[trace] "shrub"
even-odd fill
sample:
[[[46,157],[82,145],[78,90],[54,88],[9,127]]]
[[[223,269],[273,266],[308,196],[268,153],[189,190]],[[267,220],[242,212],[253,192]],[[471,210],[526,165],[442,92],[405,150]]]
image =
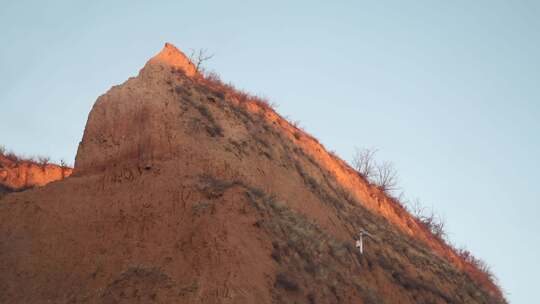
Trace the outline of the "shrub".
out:
[[[358,173],[369,181],[374,177],[375,173],[376,164],[375,159],[375,155],[378,150],[366,148],[356,148],[356,152],[353,158],[352,163],[353,168],[355,168]]]
[[[446,240],[447,235],[446,230],[446,224],[443,217],[439,215],[438,216],[432,208],[429,212],[420,202],[419,199],[415,199],[412,203],[404,203],[407,207],[408,210],[413,216],[415,218],[436,237],[442,240]]]
[[[352,161],[352,167],[356,169],[357,173],[366,179],[370,183],[375,185],[385,192],[390,192],[398,189],[398,178],[397,171],[394,166],[393,163],[389,162],[378,163],[375,158],[377,150],[375,149],[363,148],[359,149],[358,147]]]
[[[237,88],[231,84],[225,84],[217,73],[213,72],[209,72],[207,73],[203,73],[200,81],[208,87],[213,90],[215,95],[224,98],[227,96],[237,100],[240,104],[249,103],[253,103],[258,105],[261,109],[266,110],[272,110],[277,105],[270,102],[267,98],[251,94]]]
[[[275,286],[278,287],[282,288],[288,291],[295,292],[300,290],[300,289],[297,283],[295,282],[285,274],[284,273],[280,273],[276,276],[275,281]]]
[[[37,160],[38,164],[44,167],[50,163],[50,157],[44,156],[39,156]]]
[[[465,261],[473,266],[478,270],[485,274],[491,281],[495,281],[497,279],[496,278],[490,266],[484,261],[476,257],[468,250],[464,248],[460,248],[455,250],[458,255],[459,256]]]
[[[21,158],[13,152],[11,151],[4,153],[4,157],[5,157],[10,160],[16,163],[20,162],[23,159]]]
[[[441,239],[446,239],[447,235],[445,228],[446,225],[444,219],[440,216],[436,215],[432,210],[431,213],[426,214],[422,216],[419,218],[423,225],[427,226],[426,227],[432,234]]]
[[[377,165],[376,169],[375,184],[385,192],[396,190],[398,189],[398,183],[397,172],[394,166],[391,162],[386,162]]]

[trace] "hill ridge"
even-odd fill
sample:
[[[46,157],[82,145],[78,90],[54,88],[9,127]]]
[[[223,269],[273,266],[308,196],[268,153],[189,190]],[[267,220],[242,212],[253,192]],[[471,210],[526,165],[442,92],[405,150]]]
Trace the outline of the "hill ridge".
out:
[[[50,163],[46,157],[40,161],[20,157],[12,153],[6,153],[0,152],[0,185],[4,190],[0,192],[7,193],[15,191],[20,191],[35,187],[43,186],[51,182],[58,181],[70,176],[72,172],[72,169],[66,165],[59,165]]]
[[[191,75],[177,65],[153,64],[154,56],[135,77],[101,95],[92,109],[78,150],[72,177],[39,189],[9,195],[0,200],[0,235],[13,245],[13,250],[0,250],[0,270],[4,271],[0,286],[0,301],[31,302],[40,299],[80,303],[152,302],[247,303],[259,302],[342,303],[490,303],[505,302],[495,286],[471,276],[469,267],[447,246],[421,226],[393,199],[361,177],[345,162],[329,152],[315,139],[277,114],[265,100],[249,95],[221,82],[215,75]],[[353,248],[354,237],[359,228],[367,228],[380,241],[367,243],[363,256]],[[26,252],[28,238],[41,251]],[[24,295],[17,293],[27,281],[33,285]],[[71,280],[53,280],[49,278],[65,278],[69,276]],[[23,226],[17,217],[31,224]]]

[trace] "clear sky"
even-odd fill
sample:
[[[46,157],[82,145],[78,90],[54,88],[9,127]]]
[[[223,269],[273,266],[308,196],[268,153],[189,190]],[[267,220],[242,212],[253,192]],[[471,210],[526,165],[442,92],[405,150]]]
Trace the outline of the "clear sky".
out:
[[[538,298],[540,243],[540,188],[538,184],[540,168],[540,1],[435,1],[278,1],[134,1],[0,1],[0,143],[17,152],[29,155],[45,155],[73,162],[89,111],[97,97],[134,74],[168,41],[183,49],[206,48],[216,55],[207,66],[241,88],[266,96],[279,105],[278,111],[297,121],[329,148],[346,160],[351,160],[355,147],[378,147],[380,160],[393,160],[400,174],[401,185],[410,197],[418,197],[445,217],[452,241],[465,246],[492,266],[512,303],[530,303]]]

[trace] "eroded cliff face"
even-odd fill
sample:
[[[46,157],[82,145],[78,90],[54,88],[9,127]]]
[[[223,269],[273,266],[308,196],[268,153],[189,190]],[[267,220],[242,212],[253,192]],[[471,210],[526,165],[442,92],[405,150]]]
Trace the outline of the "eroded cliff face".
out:
[[[63,179],[71,175],[73,169],[53,164],[38,164],[34,162],[26,160],[14,160],[1,154],[0,155],[0,185],[4,187],[6,192],[17,191],[39,186],[43,186],[49,183]]]
[[[417,223],[407,212],[376,188],[371,186],[341,160],[328,152],[312,137],[287,122],[262,101],[237,92],[215,80],[201,77],[186,57],[172,45],[166,44],[164,49],[147,63],[137,76],[99,97],[91,111],[77,155],[73,177],[34,191],[13,194],[1,201],[0,234],[6,241],[0,251],[0,300],[26,302],[41,300],[89,303],[147,302],[212,303],[290,303],[495,303],[504,301],[491,282],[471,279],[467,266],[448,248]],[[353,246],[355,236],[362,227],[375,234],[377,240],[368,242],[363,256]],[[17,292],[23,284],[32,285],[23,295]],[[29,226],[14,218],[13,214],[23,217]],[[6,250],[6,242],[11,242],[14,249]]]
[[[174,102],[174,94],[170,90],[172,81],[179,72],[187,77],[193,77],[197,74],[195,68],[186,56],[173,46],[167,43],[161,52],[147,62],[138,77],[130,79],[120,86],[115,86],[106,94],[98,98],[90,114],[83,138],[79,146],[75,164],[76,175],[88,172],[102,171],[120,165],[142,169],[151,167],[154,159],[161,158],[178,149],[182,142],[178,135],[178,130],[182,128],[180,117],[182,109],[168,104]]]

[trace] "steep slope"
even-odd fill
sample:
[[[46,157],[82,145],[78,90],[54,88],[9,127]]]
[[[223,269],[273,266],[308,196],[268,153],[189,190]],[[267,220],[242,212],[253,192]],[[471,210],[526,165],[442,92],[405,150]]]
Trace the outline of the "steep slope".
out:
[[[72,168],[47,163],[39,164],[31,160],[20,159],[14,155],[5,155],[4,153],[0,153],[0,197],[6,193],[23,190],[38,186],[43,186],[51,182],[60,180],[69,176],[72,172]]]
[[[166,44],[164,49],[147,63],[137,76],[99,97],[91,111],[77,155],[73,177],[47,186],[4,197],[0,202],[0,302],[33,303],[248,303],[505,303],[495,285],[476,273],[443,243],[434,237],[391,199],[363,179],[338,158],[330,154],[315,140],[280,117],[264,102],[232,89],[215,79],[199,75],[187,58],[172,45]],[[373,233],[376,240],[368,240],[363,256],[353,247],[355,234],[363,228]]]

